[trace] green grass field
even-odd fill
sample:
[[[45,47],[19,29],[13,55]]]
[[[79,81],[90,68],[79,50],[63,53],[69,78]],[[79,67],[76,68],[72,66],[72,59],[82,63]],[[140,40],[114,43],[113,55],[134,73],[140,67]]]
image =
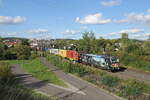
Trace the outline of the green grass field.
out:
[[[25,70],[33,75],[33,77],[38,78],[36,79],[44,80],[48,82],[53,84],[62,86],[66,86],[66,84],[56,76],[53,72],[49,71],[49,70],[45,65],[41,63],[39,59],[36,59],[28,61],[28,63],[24,63],[20,65],[25,69]]]

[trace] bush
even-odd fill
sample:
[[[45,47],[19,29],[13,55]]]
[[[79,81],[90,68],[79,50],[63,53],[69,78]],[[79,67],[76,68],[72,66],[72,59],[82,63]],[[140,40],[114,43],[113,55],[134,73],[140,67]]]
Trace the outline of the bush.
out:
[[[28,89],[24,88],[21,85],[20,87],[19,80],[13,76],[11,72],[11,68],[8,63],[4,62],[0,62],[0,100],[53,100],[49,98],[36,93]]]
[[[49,98],[40,94],[34,92],[28,89],[21,87],[17,87],[15,83],[15,87],[13,84],[13,86],[7,85],[0,86],[0,100],[53,100]]]
[[[0,62],[0,79],[3,80],[4,80],[11,77],[12,76],[11,71],[11,69],[8,63],[4,62]]]
[[[121,95],[125,97],[128,96],[128,97],[133,96],[133,97],[140,96],[143,92],[144,88],[144,84],[135,80],[131,80],[133,81],[129,81],[126,85],[121,86],[120,91],[121,89]]]
[[[137,97],[140,100],[139,98],[140,94],[142,98],[145,98],[145,95],[142,93],[150,93],[150,86],[149,84],[145,84],[138,81],[132,80],[124,80],[114,76],[112,76],[108,74],[104,71],[99,69],[84,65],[80,64],[74,64],[70,61],[66,60],[65,59],[58,56],[52,55],[48,56],[47,55],[47,59],[53,64],[62,69],[66,72],[76,74],[83,78],[84,79],[88,81],[101,87],[103,87],[109,91],[115,93],[120,95],[118,96],[122,96],[126,98],[132,97],[134,97],[129,99],[132,100],[137,100]],[[132,56],[131,59],[132,60],[133,60]],[[125,63],[129,64],[128,62]]]
[[[123,65],[132,67],[133,68],[140,69],[146,71],[150,71],[150,62],[148,61],[146,61],[140,58],[140,56],[131,55],[127,54],[125,54],[122,58],[121,60]]]
[[[32,52],[30,58],[32,60],[37,58],[38,57],[37,52]]]
[[[117,87],[119,83],[119,79],[116,77],[115,77],[108,75],[104,75],[100,77],[102,78],[100,80],[102,83],[103,84],[109,87]]]

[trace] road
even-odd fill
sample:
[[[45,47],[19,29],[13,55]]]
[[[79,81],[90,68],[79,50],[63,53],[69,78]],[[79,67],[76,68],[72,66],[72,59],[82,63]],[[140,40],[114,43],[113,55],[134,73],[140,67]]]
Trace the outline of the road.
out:
[[[19,78],[21,79],[23,84],[28,87],[45,94],[58,97],[61,100],[119,100],[121,99],[109,93],[104,91],[89,83],[85,81],[68,74],[64,73],[63,71],[52,65],[44,58],[40,58],[41,62],[45,64],[50,70],[51,71],[52,71],[59,77],[67,83],[68,83],[75,88],[76,91],[73,92],[68,89],[61,88],[58,86],[53,85],[48,83],[47,82],[38,80],[32,77],[33,76],[27,73],[18,65],[14,65],[12,68],[14,74],[16,74],[17,78]],[[79,90],[76,90],[77,89]]]

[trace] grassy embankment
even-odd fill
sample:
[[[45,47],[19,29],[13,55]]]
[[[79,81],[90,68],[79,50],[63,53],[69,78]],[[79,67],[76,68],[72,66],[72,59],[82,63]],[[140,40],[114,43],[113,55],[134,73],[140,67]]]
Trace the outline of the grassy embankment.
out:
[[[145,60],[143,57],[141,57],[134,55],[125,55],[121,60],[123,65],[125,65],[125,67],[129,68],[143,71],[148,72],[150,72],[150,61]]]
[[[49,70],[45,65],[41,63],[39,59],[34,59],[32,60],[10,60],[0,61],[2,62],[6,62],[10,64],[10,65],[15,64],[20,64],[23,69],[33,75],[33,77],[34,77],[40,80],[44,80],[48,82],[49,83],[51,83],[56,85],[65,86],[66,88],[66,84],[56,76],[53,72],[49,71]]]
[[[29,89],[25,88],[20,84],[19,80],[15,78],[11,72],[11,68],[9,64],[10,63],[4,62],[0,62],[0,100],[55,100],[57,99],[50,98],[41,94],[35,92]]]
[[[25,69],[25,70],[33,75],[33,77],[34,77],[40,80],[44,80],[48,82],[53,84],[62,86],[66,86],[67,85],[52,72],[47,68],[49,67],[47,67],[43,64],[41,63],[39,59],[36,59],[28,61],[28,63],[24,63],[20,65]]]
[[[104,71],[99,69],[87,66],[80,64],[74,64],[68,60],[65,60],[65,59],[58,56],[52,55],[48,55],[47,58],[51,63],[58,67],[62,69],[66,72],[69,73],[74,74],[96,85],[109,91],[118,95],[119,96],[132,100],[149,100],[150,98],[150,85],[136,80],[124,80],[119,78],[115,76],[112,76],[108,74]]]
[[[117,56],[118,56],[120,60],[120,64],[124,67],[131,69],[132,69],[145,72],[150,72],[150,56],[142,56],[131,54],[126,54],[128,53],[122,54],[124,53],[119,53],[115,54],[117,53],[112,53],[112,55]]]

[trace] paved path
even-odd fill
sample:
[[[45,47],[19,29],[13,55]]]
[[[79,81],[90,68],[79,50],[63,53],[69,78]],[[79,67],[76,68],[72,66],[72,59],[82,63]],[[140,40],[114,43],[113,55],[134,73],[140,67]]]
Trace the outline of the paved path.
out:
[[[67,82],[76,87],[86,94],[87,95],[77,95],[77,96],[73,94],[71,97],[67,97],[70,98],[72,100],[120,100],[117,97],[113,96],[108,93],[105,92],[94,86],[83,80],[81,80],[77,78],[63,72],[63,71],[49,63],[45,58],[41,57],[40,59],[43,64],[44,64],[59,77],[63,80]]]
[[[43,63],[52,71],[63,80],[65,81],[76,88],[78,88],[78,91],[72,92],[62,88],[60,88],[54,85],[48,84],[47,82],[38,80],[32,77],[32,75],[28,74],[18,65],[14,65],[12,71],[13,69],[13,73],[15,73],[17,77],[21,79],[23,84],[28,87],[33,89],[37,91],[39,91],[48,95],[56,96],[57,97],[61,100],[120,100],[117,97],[105,92],[83,80],[81,80],[77,78],[72,76],[65,73],[61,70],[52,65],[48,62],[47,62],[45,58],[40,58],[41,62]]]

